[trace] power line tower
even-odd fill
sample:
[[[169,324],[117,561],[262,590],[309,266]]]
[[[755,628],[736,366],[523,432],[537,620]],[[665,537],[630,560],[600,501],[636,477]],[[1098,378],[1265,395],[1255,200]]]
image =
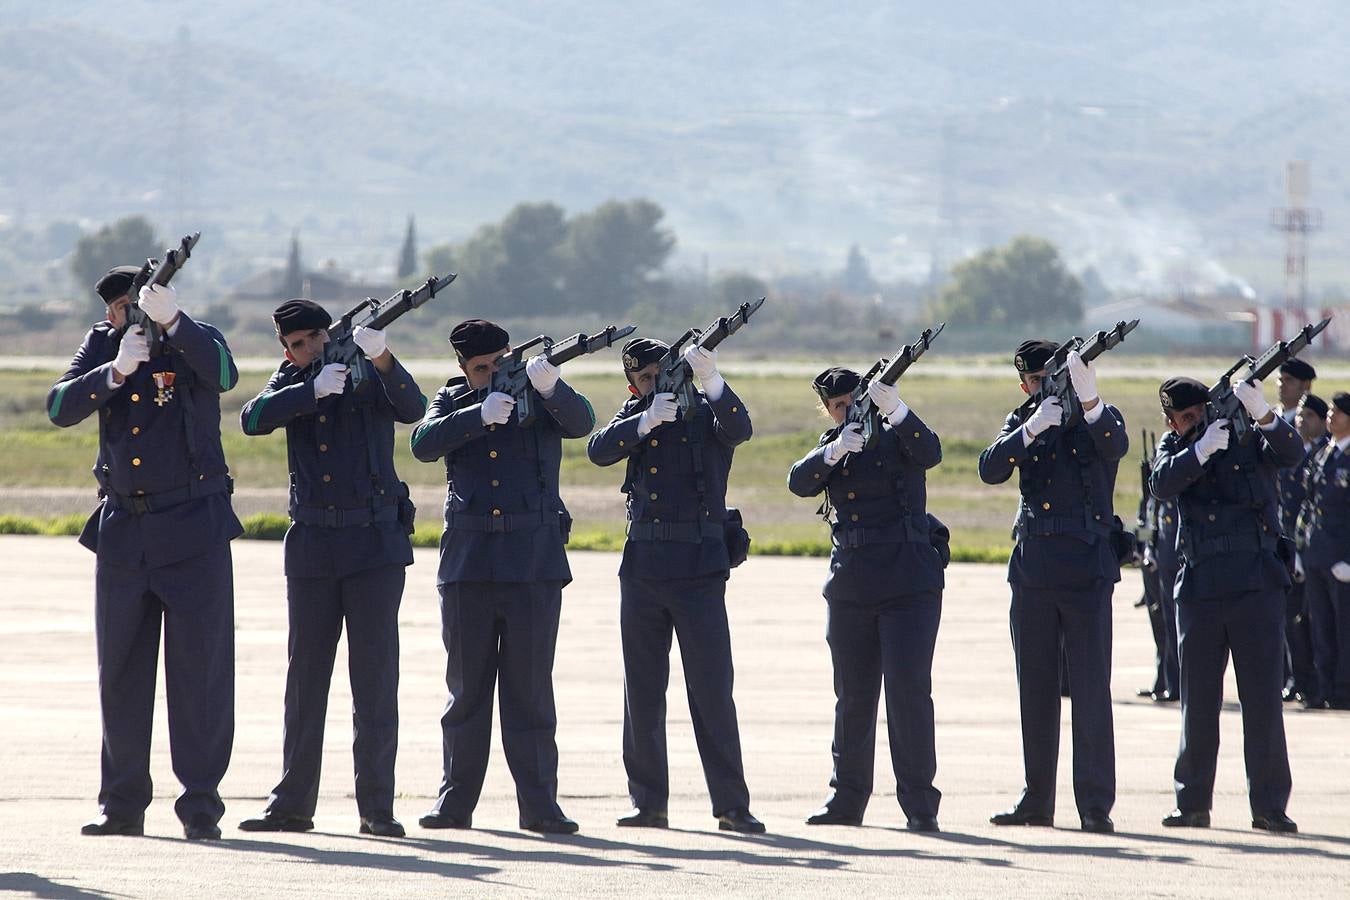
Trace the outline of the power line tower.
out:
[[[1271,227],[1286,234],[1285,287],[1285,316],[1295,328],[1309,321],[1307,305],[1307,235],[1322,228],[1322,210],[1306,206],[1309,184],[1309,164],[1305,161],[1290,161],[1287,165],[1287,185],[1288,207],[1273,209],[1271,213]]]

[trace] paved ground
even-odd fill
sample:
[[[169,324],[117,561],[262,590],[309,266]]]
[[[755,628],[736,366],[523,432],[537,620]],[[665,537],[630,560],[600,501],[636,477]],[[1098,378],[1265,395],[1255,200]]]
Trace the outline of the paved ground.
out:
[[[156,791],[144,838],[81,838],[77,828],[96,812],[99,732],[92,630],[92,557],[68,538],[0,537],[0,892],[39,897],[563,894],[609,896],[708,894],[768,896],[837,895],[1345,897],[1350,886],[1350,715],[1286,709],[1296,786],[1290,810],[1303,834],[1283,839],[1249,830],[1237,704],[1226,707],[1213,830],[1188,833],[1167,832],[1157,821],[1172,806],[1170,771],[1178,734],[1177,711],[1134,699],[1134,689],[1151,679],[1151,647],[1132,572],[1117,593],[1114,686],[1119,778],[1116,836],[1079,833],[1069,784],[1070,750],[1061,758],[1059,829],[995,829],[986,818],[1014,800],[1021,784],[1018,720],[1006,620],[1007,590],[998,567],[953,566],[935,667],[940,789],[944,789],[941,836],[904,833],[883,746],[878,756],[877,791],[864,828],[811,828],[801,823],[825,795],[833,701],[819,587],[824,560],[754,558],[733,575],[729,599],[738,674],[737,693],[753,807],[772,832],[759,838],[719,834],[710,814],[676,669],[671,697],[672,829],[664,833],[619,830],[612,819],[627,808],[620,754],[621,678],[616,620],[616,556],[574,553],[575,583],[567,590],[556,672],[562,807],[583,826],[578,837],[547,839],[516,830],[514,794],[498,748],[472,832],[428,832],[415,826],[439,780],[438,716],[444,696],[432,553],[419,551],[404,604],[398,816],[411,827],[408,840],[392,841],[357,836],[350,763],[349,693],[339,672],[330,706],[326,775],[314,832],[300,835],[247,836],[232,825],[259,810],[279,771],[286,628],[278,542],[236,542],[238,669],[237,735],[233,763],[222,788],[226,798],[225,841],[188,845],[171,810],[174,793],[161,700],[154,755]]]

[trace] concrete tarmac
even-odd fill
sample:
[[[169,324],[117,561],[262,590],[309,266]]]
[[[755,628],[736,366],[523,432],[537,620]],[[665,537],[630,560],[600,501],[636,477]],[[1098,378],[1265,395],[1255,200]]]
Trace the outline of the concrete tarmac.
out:
[[[876,790],[863,827],[809,827],[802,822],[827,794],[833,698],[820,589],[826,561],[755,557],[734,572],[727,592],[737,673],[736,693],[752,807],[770,831],[759,838],[721,833],[712,819],[675,654],[669,698],[670,831],[619,829],[613,820],[628,809],[621,755],[622,675],[617,624],[617,555],[573,553],[574,583],[566,589],[556,668],[561,807],[582,826],[579,836],[547,838],[518,830],[513,788],[498,738],[472,831],[426,831],[417,826],[441,779],[439,718],[445,698],[433,551],[418,550],[401,611],[402,663],[397,815],[409,829],[407,840],[358,836],[351,771],[350,697],[340,649],[329,708],[324,777],[315,831],[302,834],[244,834],[234,824],[259,812],[279,775],[287,629],[280,543],[236,541],[237,730],[232,765],[221,787],[227,806],[220,843],[187,843],[171,808],[178,788],[170,767],[161,685],[152,766],[156,789],[143,838],[83,838],[78,827],[96,815],[100,739],[92,608],[93,556],[69,538],[3,537],[0,551],[0,894],[38,897],[480,896],[484,895],[703,896],[1236,897],[1345,897],[1350,894],[1350,714],[1285,708],[1295,785],[1289,811],[1302,833],[1284,838],[1250,830],[1236,693],[1230,672],[1212,829],[1170,831],[1158,822],[1173,806],[1171,771],[1179,735],[1178,708],[1135,698],[1135,689],[1152,682],[1152,645],[1134,571],[1116,589],[1113,688],[1118,769],[1117,834],[1104,836],[1081,833],[1072,799],[1069,703],[1064,708],[1056,828],[995,828],[987,817],[1015,802],[1022,785],[1019,720],[1007,619],[1008,591],[1001,566],[954,565],[950,570],[934,672],[942,834],[907,834],[894,792],[883,723],[878,730]]]

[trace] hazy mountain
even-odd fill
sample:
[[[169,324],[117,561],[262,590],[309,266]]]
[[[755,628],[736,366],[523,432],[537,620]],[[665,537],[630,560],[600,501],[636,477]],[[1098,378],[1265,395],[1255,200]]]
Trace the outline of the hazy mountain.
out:
[[[708,254],[713,268],[741,264],[769,271],[841,263],[848,244],[860,242],[880,272],[915,271],[1024,230],[1062,242],[1074,260],[1165,284],[1180,267],[1224,277],[1212,260],[1265,257],[1234,276],[1278,285],[1280,239],[1268,227],[1269,208],[1284,204],[1283,164],[1293,157],[1312,161],[1313,202],[1327,210],[1327,231],[1313,246],[1328,258],[1348,240],[1350,62],[1341,5],[1330,1],[1178,0],[1173,2],[713,3],[658,4],[527,0],[496,4],[294,0],[290,2],[10,1],[0,6],[0,98],[10,128],[0,146],[0,214],[34,222],[146,212],[167,231],[206,223],[236,258],[281,253],[292,228],[300,227],[308,251],[355,267],[392,264],[407,214],[416,212],[424,244],[462,236],[522,200],[552,199],[575,211],[610,197],[648,196],[665,205],[687,261]]]

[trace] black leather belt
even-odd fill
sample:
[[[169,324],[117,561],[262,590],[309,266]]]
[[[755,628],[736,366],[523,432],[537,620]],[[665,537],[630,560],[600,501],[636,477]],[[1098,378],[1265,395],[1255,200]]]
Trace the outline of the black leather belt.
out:
[[[397,498],[391,498],[380,505],[354,508],[330,508],[297,506],[290,509],[290,518],[295,522],[310,525],[329,527],[361,526],[379,522],[388,522],[397,521],[399,517]]]
[[[719,521],[708,521],[703,523],[689,522],[665,523],[661,522],[630,522],[627,529],[628,540],[639,541],[671,541],[685,543],[702,543],[706,538],[724,539],[725,525]]]
[[[466,515],[458,513],[449,513],[447,520],[447,527],[452,529],[476,531],[491,533],[503,533],[552,523],[559,526],[560,515],[555,511],[542,511],[482,516]]]
[[[104,492],[104,499],[114,507],[139,515],[163,511],[186,502],[220,493],[233,493],[233,479],[227,475],[219,475],[189,483],[183,487],[152,494],[122,495],[109,490]]]

